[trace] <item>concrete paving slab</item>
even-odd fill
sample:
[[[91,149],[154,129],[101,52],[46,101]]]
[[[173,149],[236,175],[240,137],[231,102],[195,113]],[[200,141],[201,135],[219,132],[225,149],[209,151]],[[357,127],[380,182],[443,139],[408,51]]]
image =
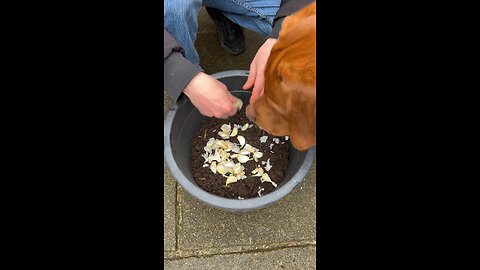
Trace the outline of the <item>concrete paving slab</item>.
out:
[[[204,70],[207,74],[212,74],[218,72],[229,70],[239,70],[237,69],[249,70],[250,64],[259,48],[263,43],[265,39],[264,35],[245,29],[244,30],[246,50],[242,54],[236,55],[232,55],[226,52],[219,44],[215,25],[206,12],[204,7],[202,8],[199,17],[199,30],[197,35],[196,44],[197,51],[200,57],[201,65]]]
[[[176,224],[176,213],[175,209],[176,197],[176,183],[168,171],[167,166],[164,161],[164,251],[170,251],[175,250],[176,244],[175,228]]]
[[[164,250],[169,251],[174,250],[176,246],[176,238],[175,234],[176,218],[175,204],[176,200],[176,183],[170,174],[167,166],[164,161]],[[167,94],[164,90],[164,119],[168,111],[172,104],[171,98]]]
[[[205,7],[201,7],[198,19],[198,29],[197,33],[216,33],[216,27],[212,19],[211,19],[206,11]]]
[[[229,70],[249,70],[250,64],[259,48],[264,43],[264,36],[248,30],[244,30],[246,47],[245,51],[238,55],[232,55],[227,52],[220,46],[216,32],[214,32],[197,34],[196,47],[200,57],[200,64],[201,66],[207,74],[212,74],[218,72]]]
[[[243,245],[254,246],[259,246],[272,243],[291,242],[309,240],[316,240],[316,178],[316,163],[315,161],[302,184],[295,190],[281,201],[266,208],[251,212],[242,213],[236,212],[228,212],[208,206],[197,200],[179,188],[177,201],[182,205],[182,221],[181,228],[178,234],[178,249],[183,250],[196,250],[210,248],[218,248]]]
[[[279,250],[263,252],[248,253],[232,254],[218,255],[205,258],[201,258],[193,257],[184,259],[169,261],[171,260],[164,260],[164,265],[165,269],[180,269],[185,270],[192,269],[227,269],[231,270],[242,269],[287,269],[291,270],[300,269],[316,269],[316,246],[308,246],[306,247],[287,248]]]

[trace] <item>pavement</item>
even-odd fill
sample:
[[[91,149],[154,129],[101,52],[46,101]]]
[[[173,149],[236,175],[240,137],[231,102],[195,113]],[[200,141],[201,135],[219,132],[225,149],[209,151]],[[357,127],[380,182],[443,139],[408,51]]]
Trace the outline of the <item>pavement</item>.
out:
[[[175,182],[164,162],[164,269],[316,269],[316,160],[302,184],[280,201],[266,208],[247,213],[228,212],[208,206],[190,196]],[[246,51],[239,55],[233,56],[224,51],[218,43],[215,26],[202,7],[199,19],[199,31],[196,44],[203,69],[209,74],[227,70],[244,69],[248,70],[251,61],[265,38],[261,35],[245,29]],[[171,105],[171,101],[164,90],[164,117]]]

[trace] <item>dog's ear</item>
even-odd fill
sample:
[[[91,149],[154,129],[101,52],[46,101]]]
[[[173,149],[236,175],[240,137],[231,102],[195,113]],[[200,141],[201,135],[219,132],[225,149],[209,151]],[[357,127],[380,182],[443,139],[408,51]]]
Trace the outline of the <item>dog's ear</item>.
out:
[[[286,117],[288,122],[290,138],[294,147],[299,150],[305,150],[312,146],[316,145],[316,90],[315,85],[308,85],[296,82],[288,82],[284,80],[281,84],[281,87],[285,89],[289,94],[287,100]]]

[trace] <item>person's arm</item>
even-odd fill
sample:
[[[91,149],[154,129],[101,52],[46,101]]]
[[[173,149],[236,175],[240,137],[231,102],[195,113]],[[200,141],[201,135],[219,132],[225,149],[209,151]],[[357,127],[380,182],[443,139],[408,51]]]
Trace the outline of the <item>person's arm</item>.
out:
[[[185,59],[183,55],[184,52],[182,48],[174,38],[164,29],[164,88],[175,103],[176,102],[188,84],[198,73],[202,72],[202,69],[194,65]]]
[[[282,0],[279,8],[274,19],[271,33],[268,35],[266,40],[262,46],[260,47],[251,63],[249,75],[247,80],[243,87],[244,90],[249,89],[253,87],[250,102],[252,104],[263,91],[264,87],[264,73],[268,58],[273,47],[277,41],[281,29],[282,23],[285,17],[292,14],[302,8],[315,1],[313,0]]]
[[[204,73],[202,69],[194,65],[185,59],[183,53],[185,52],[175,39],[164,29],[164,88],[176,104],[182,93],[186,95],[197,109],[204,115],[209,117],[224,118],[235,115],[238,109],[234,105],[239,100],[231,94],[225,85],[211,76]]]

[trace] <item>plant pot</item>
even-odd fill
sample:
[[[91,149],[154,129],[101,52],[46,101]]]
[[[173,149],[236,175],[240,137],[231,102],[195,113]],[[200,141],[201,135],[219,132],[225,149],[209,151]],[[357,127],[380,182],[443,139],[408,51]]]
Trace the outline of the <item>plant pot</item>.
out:
[[[184,190],[195,198],[211,206],[225,210],[232,211],[249,211],[262,208],[277,202],[295,189],[304,179],[313,162],[315,153],[315,147],[302,151],[295,150],[289,140],[289,160],[285,178],[281,184],[273,191],[261,197],[245,199],[241,200],[224,198],[207,192],[200,188],[196,183],[191,172],[190,164],[191,142],[194,135],[200,128],[201,123],[206,117],[201,115],[188,99],[183,96],[184,98],[177,103],[180,105],[172,105],[164,121],[164,158],[172,176],[184,189]],[[251,95],[251,91],[242,90],[242,86],[246,82],[248,75],[248,71],[238,70],[234,70],[217,73],[212,75],[220,81],[225,84],[231,93],[242,100],[245,106],[247,106]]]

